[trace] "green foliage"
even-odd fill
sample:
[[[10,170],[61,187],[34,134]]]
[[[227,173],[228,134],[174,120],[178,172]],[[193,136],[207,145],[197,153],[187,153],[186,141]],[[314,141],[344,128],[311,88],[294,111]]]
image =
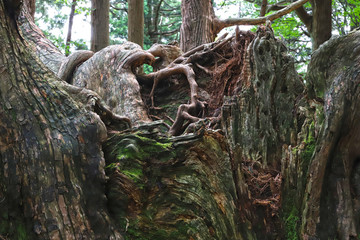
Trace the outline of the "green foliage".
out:
[[[285,225],[286,239],[289,240],[297,240],[298,238],[298,234],[297,230],[299,221],[298,213],[299,215],[297,208],[293,207],[291,211],[285,220]]]
[[[279,19],[274,20],[272,24],[272,28],[274,29],[275,36],[279,36],[285,42],[290,54],[296,59],[295,61],[297,70],[301,73],[305,73],[307,64],[309,62],[312,50],[311,43],[311,39],[308,35],[306,31],[305,27],[301,21],[296,15],[295,13],[291,13]]]
[[[298,205],[297,193],[295,189],[290,189],[292,190],[287,191],[285,196],[283,196],[284,198],[282,205],[283,212],[282,213],[282,219],[284,224],[285,238],[287,240],[298,240],[298,230],[300,222],[300,212],[299,214],[297,203]]]
[[[88,49],[88,48],[84,39],[79,39],[70,42],[70,48],[66,48],[65,41],[66,36],[65,32],[67,33],[66,23],[68,22],[72,1],[68,0],[58,0],[54,1],[46,0],[38,0],[36,3],[36,7],[35,22],[41,29],[47,38],[58,48],[64,53],[69,54],[73,50]],[[83,0],[79,0],[76,2],[75,15],[77,14],[90,15],[90,8],[86,6],[87,1]],[[64,32],[63,29],[66,29]]]
[[[350,31],[358,27],[360,27],[360,1],[356,0],[337,0],[332,2],[333,14],[333,27],[339,35],[344,35],[346,34]]]
[[[17,229],[16,227],[17,233],[17,239],[20,240],[24,240],[28,239],[27,236],[25,226],[22,224],[18,224]]]
[[[157,0],[144,0],[144,16],[145,20],[144,33],[144,49],[148,49],[155,43],[169,43],[173,41],[177,41],[179,38],[179,32],[181,21],[180,1],[176,0],[169,0],[165,1]],[[116,44],[121,43],[127,40],[127,26],[128,22],[127,11],[127,2],[120,0],[111,0],[110,19],[110,40],[111,44]]]
[[[314,136],[314,122],[312,122],[309,127],[307,139],[305,141],[305,147],[300,154],[300,156],[302,163],[302,169],[306,169],[308,168],[315,149],[316,144]]]

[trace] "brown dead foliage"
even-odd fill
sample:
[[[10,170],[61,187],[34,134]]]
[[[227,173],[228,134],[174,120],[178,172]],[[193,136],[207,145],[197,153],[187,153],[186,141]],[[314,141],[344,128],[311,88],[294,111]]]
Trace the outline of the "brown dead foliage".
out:
[[[265,167],[258,161],[254,161],[250,159],[243,159],[242,163],[242,167],[246,183],[248,187],[250,201],[255,205],[265,206],[267,210],[268,217],[277,215],[280,206],[281,190],[282,177],[280,172],[270,167]]]
[[[248,46],[255,36],[251,31],[240,31],[237,29],[232,41],[228,44],[217,50],[216,55],[217,59],[213,68],[213,77],[206,90],[213,97],[209,103],[209,107],[210,111],[216,109],[222,105],[224,96],[232,96],[235,92],[236,88],[240,85],[240,82],[247,82],[250,76],[250,68],[249,61]]]

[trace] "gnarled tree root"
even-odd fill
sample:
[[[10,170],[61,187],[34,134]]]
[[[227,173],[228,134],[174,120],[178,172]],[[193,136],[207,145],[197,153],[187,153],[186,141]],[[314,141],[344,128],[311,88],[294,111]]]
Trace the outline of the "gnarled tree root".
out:
[[[62,63],[59,70],[58,69],[57,75],[59,78],[71,84],[72,84],[72,77],[75,70],[77,66],[84,62],[94,55],[95,54],[91,51],[85,50],[78,50],[80,51],[76,51],[66,58]]]
[[[172,126],[169,131],[171,135],[180,135],[184,130],[184,122],[187,120],[191,122],[195,122],[204,117],[205,103],[198,100],[198,86],[195,80],[195,74],[190,64],[177,64],[175,65],[171,64],[170,66],[153,73],[148,74],[146,77],[150,79],[154,79],[153,86],[150,94],[153,107],[154,106],[154,102],[153,98],[155,89],[160,80],[164,79],[176,74],[181,74],[185,75],[188,81],[190,86],[190,90],[191,100],[190,104],[183,104],[179,106],[176,118]]]

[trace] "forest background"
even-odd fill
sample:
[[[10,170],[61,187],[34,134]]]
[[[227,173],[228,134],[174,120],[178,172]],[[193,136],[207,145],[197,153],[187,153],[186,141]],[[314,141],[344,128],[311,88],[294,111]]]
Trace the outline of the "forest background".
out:
[[[76,50],[86,50],[90,48],[90,34],[91,30],[90,23],[91,5],[89,1],[81,0],[58,0],[54,1],[46,0],[38,0],[36,3],[36,11],[35,20],[47,37],[62,51],[68,54]],[[179,42],[181,21],[181,0],[144,0],[144,16],[145,20],[144,31],[144,49],[147,50],[155,43],[162,43],[166,44],[170,43]],[[295,12],[291,13],[273,21],[272,26],[276,35],[285,42],[290,54],[296,59],[295,65],[299,73],[304,76],[311,56],[312,47],[310,34]],[[332,2],[332,36],[345,35],[360,25],[360,2],[355,0],[337,0]],[[215,13],[220,19],[233,18],[255,18],[259,16],[261,5],[261,1],[251,0],[214,0],[213,3]],[[128,38],[127,32],[128,20],[128,4],[126,0],[110,0],[110,45],[124,43]],[[74,24],[72,28],[69,28],[69,19],[72,4],[75,4]],[[280,5],[288,1],[270,1],[267,2],[270,7]],[[257,28],[256,26],[241,26],[241,29],[248,30],[255,32]],[[223,30],[217,35],[220,36],[224,33],[233,31],[235,27],[230,27]],[[303,6],[311,14],[312,9],[309,2]],[[72,37],[67,44],[67,37],[72,31]],[[271,10],[266,14],[272,14]]]

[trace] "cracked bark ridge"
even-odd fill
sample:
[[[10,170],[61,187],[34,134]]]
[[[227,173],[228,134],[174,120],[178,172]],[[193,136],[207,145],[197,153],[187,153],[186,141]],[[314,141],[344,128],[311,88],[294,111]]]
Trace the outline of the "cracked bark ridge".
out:
[[[243,70],[236,83],[236,94],[226,98],[221,109],[222,127],[230,143],[230,148],[234,155],[233,160],[234,171],[239,197],[243,203],[252,203],[241,208],[248,220],[259,227],[256,231],[258,239],[264,239],[268,238],[275,239],[282,235],[279,231],[273,231],[281,224],[282,202],[282,195],[279,189],[283,189],[282,180],[282,159],[284,146],[297,145],[297,134],[302,124],[301,120],[297,112],[298,104],[302,103],[304,86],[294,67],[294,59],[288,55],[287,50],[283,43],[274,37],[273,30],[268,26],[260,26],[253,41],[248,45]],[[247,172],[250,165],[251,173]],[[260,190],[258,186],[265,186]],[[247,186],[243,182],[248,182]]]

